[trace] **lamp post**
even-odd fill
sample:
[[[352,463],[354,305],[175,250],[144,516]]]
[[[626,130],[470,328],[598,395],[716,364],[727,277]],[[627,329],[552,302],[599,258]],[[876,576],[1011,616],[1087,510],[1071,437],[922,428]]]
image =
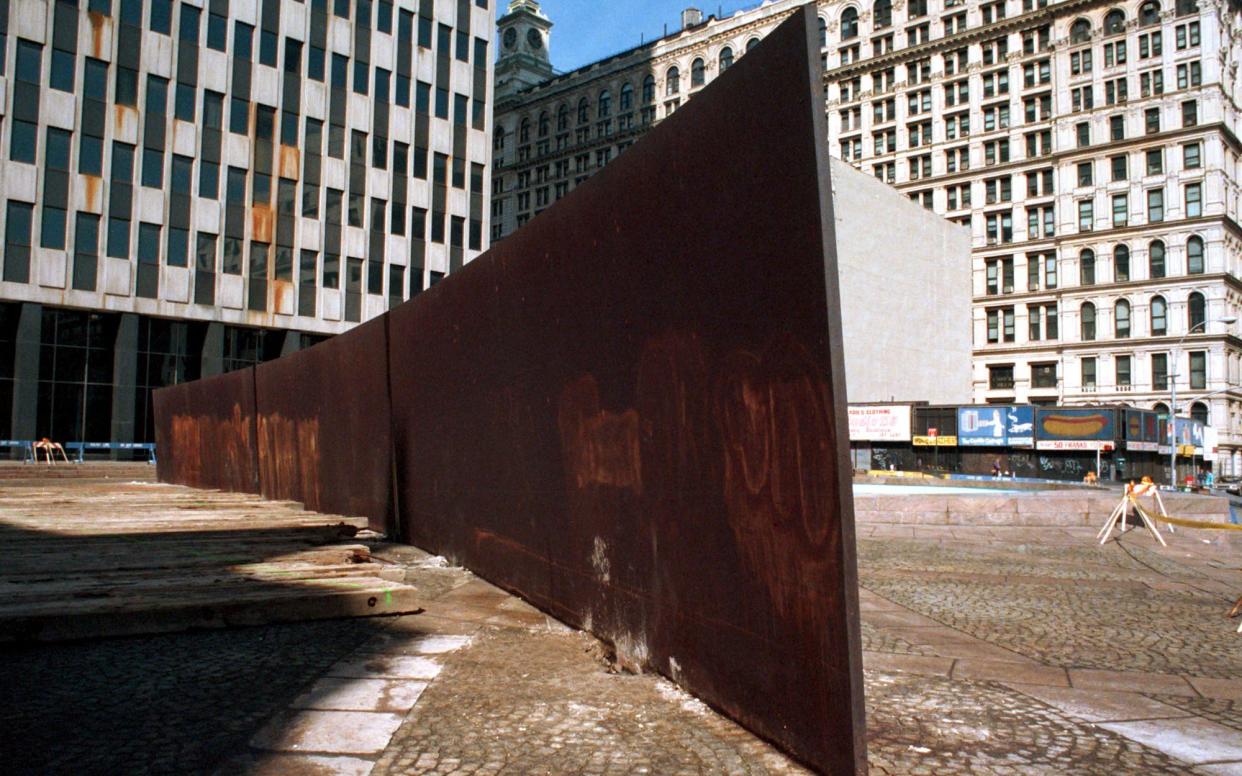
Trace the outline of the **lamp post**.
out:
[[[1210,319],[1205,319],[1190,327],[1186,333],[1177,341],[1171,354],[1172,363],[1169,377],[1170,383],[1170,407],[1168,424],[1170,447],[1170,485],[1175,491],[1177,487],[1176,464],[1177,447],[1176,442],[1176,410],[1177,404],[1176,393],[1177,371],[1180,360],[1180,348],[1186,338],[1202,327],[1206,332],[1206,326]],[[1227,326],[1231,325],[1239,319],[1235,316],[1229,315],[1210,320],[1222,322]]]

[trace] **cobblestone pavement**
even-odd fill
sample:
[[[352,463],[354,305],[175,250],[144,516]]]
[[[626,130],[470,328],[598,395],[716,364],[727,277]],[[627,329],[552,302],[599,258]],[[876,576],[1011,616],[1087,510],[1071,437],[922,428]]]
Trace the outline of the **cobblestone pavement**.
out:
[[[797,764],[658,676],[612,672],[599,645],[468,574],[411,548],[377,547],[375,554],[401,566],[428,602],[418,615],[0,649],[0,686],[7,690],[0,718],[0,771],[7,773],[431,774],[624,773],[803,773]],[[1225,588],[1242,589],[1236,547],[1203,544],[1193,532],[1179,532],[1167,551],[1133,536],[1098,547],[1090,530],[1062,530],[1044,537],[956,527],[952,531],[919,528],[895,538],[863,538],[859,543],[869,761],[876,774],[1221,774],[1242,772],[1242,638],[1225,618]]]
[[[212,770],[225,752],[242,750],[253,731],[342,655],[349,653],[373,637],[373,623],[357,619],[60,644],[0,648],[0,772],[11,774],[135,774],[202,773]]]

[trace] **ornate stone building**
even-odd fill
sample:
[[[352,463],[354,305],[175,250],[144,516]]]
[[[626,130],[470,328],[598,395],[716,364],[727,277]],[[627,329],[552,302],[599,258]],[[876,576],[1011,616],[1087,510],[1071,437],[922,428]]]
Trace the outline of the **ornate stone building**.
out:
[[[1176,382],[1179,412],[1208,420],[1218,431],[1225,472],[1242,474],[1242,328],[1224,321],[1240,316],[1242,261],[1242,144],[1238,140],[1242,8],[1236,0],[1068,0],[1054,4],[1038,0],[835,0],[818,3],[830,150],[834,155],[890,184],[929,209],[971,228],[973,247],[973,383],[976,402],[1123,403],[1168,411],[1171,383]],[[720,20],[688,11],[679,32],[498,98],[494,136],[493,239],[501,238],[603,166],[735,61],[799,2],[775,0]]]

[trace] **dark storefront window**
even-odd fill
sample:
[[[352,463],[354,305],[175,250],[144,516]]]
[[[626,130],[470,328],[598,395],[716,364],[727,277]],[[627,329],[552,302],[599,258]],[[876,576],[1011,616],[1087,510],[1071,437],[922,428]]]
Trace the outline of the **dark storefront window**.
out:
[[[42,319],[35,438],[47,437],[59,442],[76,441],[111,441],[114,348],[120,317],[115,314],[49,309],[44,309]]]
[[[12,408],[17,333],[21,310],[20,303],[0,303],[0,438],[7,439],[12,438]]]
[[[201,356],[206,328],[205,324],[141,317],[138,326],[137,361],[134,422],[135,422],[134,442],[155,442],[152,394],[153,389],[197,379],[201,376]]]

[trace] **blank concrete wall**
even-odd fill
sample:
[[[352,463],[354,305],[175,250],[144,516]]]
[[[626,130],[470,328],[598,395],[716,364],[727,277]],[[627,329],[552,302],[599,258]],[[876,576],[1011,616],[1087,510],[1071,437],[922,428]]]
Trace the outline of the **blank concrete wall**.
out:
[[[937,216],[892,187],[834,158],[831,163],[840,274],[847,389],[849,402],[916,401],[951,404],[971,402],[971,248],[969,230]]]

